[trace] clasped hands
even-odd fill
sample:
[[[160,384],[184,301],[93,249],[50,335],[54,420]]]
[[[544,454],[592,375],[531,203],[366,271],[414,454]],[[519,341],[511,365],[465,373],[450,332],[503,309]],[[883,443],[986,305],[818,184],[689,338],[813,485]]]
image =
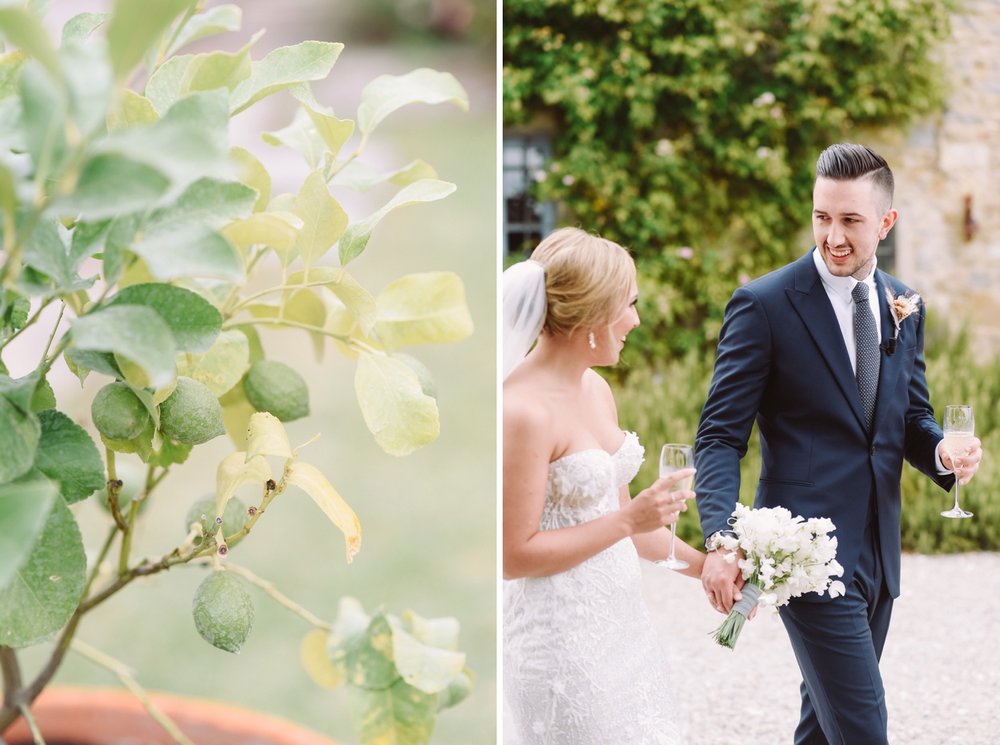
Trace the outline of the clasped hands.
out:
[[[955,474],[960,485],[968,484],[978,470],[983,454],[980,438],[973,437],[971,443],[966,449],[965,453],[953,459],[944,446],[943,439],[938,445],[937,452],[942,465],[946,469]]]

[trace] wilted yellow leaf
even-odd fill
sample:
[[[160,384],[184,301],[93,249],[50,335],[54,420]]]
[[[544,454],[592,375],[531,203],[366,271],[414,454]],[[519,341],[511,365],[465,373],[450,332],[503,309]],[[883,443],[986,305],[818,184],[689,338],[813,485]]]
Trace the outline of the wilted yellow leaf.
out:
[[[305,670],[312,681],[321,687],[331,689],[339,687],[344,681],[344,677],[340,671],[331,664],[327,650],[328,631],[316,628],[309,632],[303,639],[300,646],[300,660]]]
[[[248,459],[246,453],[238,451],[229,455],[220,462],[217,471],[216,506],[216,517],[221,517],[224,513],[226,505],[229,500],[242,485],[249,483],[257,483],[262,487],[272,476],[270,467],[264,457],[258,456]]]
[[[319,469],[309,463],[295,462],[286,471],[286,483],[298,486],[310,496],[336,526],[343,532],[346,542],[347,562],[351,562],[355,554],[360,550],[361,540],[360,523],[354,512]]]
[[[247,450],[246,457],[248,461],[253,458],[259,456],[271,455],[288,459],[292,457],[292,453],[285,428],[275,416],[267,412],[257,412],[251,416],[247,433]]]

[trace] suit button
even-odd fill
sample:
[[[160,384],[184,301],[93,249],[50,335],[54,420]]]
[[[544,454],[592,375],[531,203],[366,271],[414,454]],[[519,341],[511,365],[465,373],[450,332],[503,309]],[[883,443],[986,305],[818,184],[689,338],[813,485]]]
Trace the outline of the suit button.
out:
[[[870,456],[874,457],[876,453],[876,448],[873,444],[870,449]]]

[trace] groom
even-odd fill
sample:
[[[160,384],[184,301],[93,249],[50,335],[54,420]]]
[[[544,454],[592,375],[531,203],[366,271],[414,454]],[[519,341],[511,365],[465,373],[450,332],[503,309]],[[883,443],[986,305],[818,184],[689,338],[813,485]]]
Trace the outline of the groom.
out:
[[[976,471],[982,454],[979,439],[954,464],[940,445],[943,437],[928,398],[923,355],[924,315],[921,308],[896,322],[887,294],[897,299],[914,293],[898,280],[876,269],[876,247],[894,226],[893,175],[883,158],[862,145],[836,144],[822,152],[817,162],[812,217],[815,248],[798,260],[737,289],[726,310],[712,382],[696,436],[697,501],[709,553],[701,576],[710,604],[727,614],[743,582],[736,563],[727,563],[712,540],[724,531],[739,494],[740,467],[755,419],[760,433],[762,467],[754,505],[761,507],[782,506],[803,517],[830,517],[835,524],[846,595],[833,600],[813,594],[792,601],[780,611],[803,677],[801,716],[795,735],[795,745],[887,745],[887,714],[879,663],[900,578],[900,474],[904,458],[947,491],[954,484],[953,468],[964,485]]]

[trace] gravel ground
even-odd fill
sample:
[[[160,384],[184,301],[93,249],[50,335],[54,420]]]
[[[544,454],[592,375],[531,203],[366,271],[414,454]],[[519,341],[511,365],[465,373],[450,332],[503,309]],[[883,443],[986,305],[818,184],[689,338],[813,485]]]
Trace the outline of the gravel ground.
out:
[[[894,745],[994,745],[1000,742],[1000,644],[989,634],[1000,630],[1000,597],[997,580],[1000,575],[1000,553],[980,553],[945,556],[903,555],[901,595],[896,602],[881,665],[889,715],[889,740]],[[671,666],[679,711],[678,720],[687,733],[687,745],[781,745],[791,743],[799,708],[799,672],[782,624],[770,611],[746,625],[734,652],[717,646],[708,635],[723,618],[708,606],[698,582],[643,561],[644,589]]]

